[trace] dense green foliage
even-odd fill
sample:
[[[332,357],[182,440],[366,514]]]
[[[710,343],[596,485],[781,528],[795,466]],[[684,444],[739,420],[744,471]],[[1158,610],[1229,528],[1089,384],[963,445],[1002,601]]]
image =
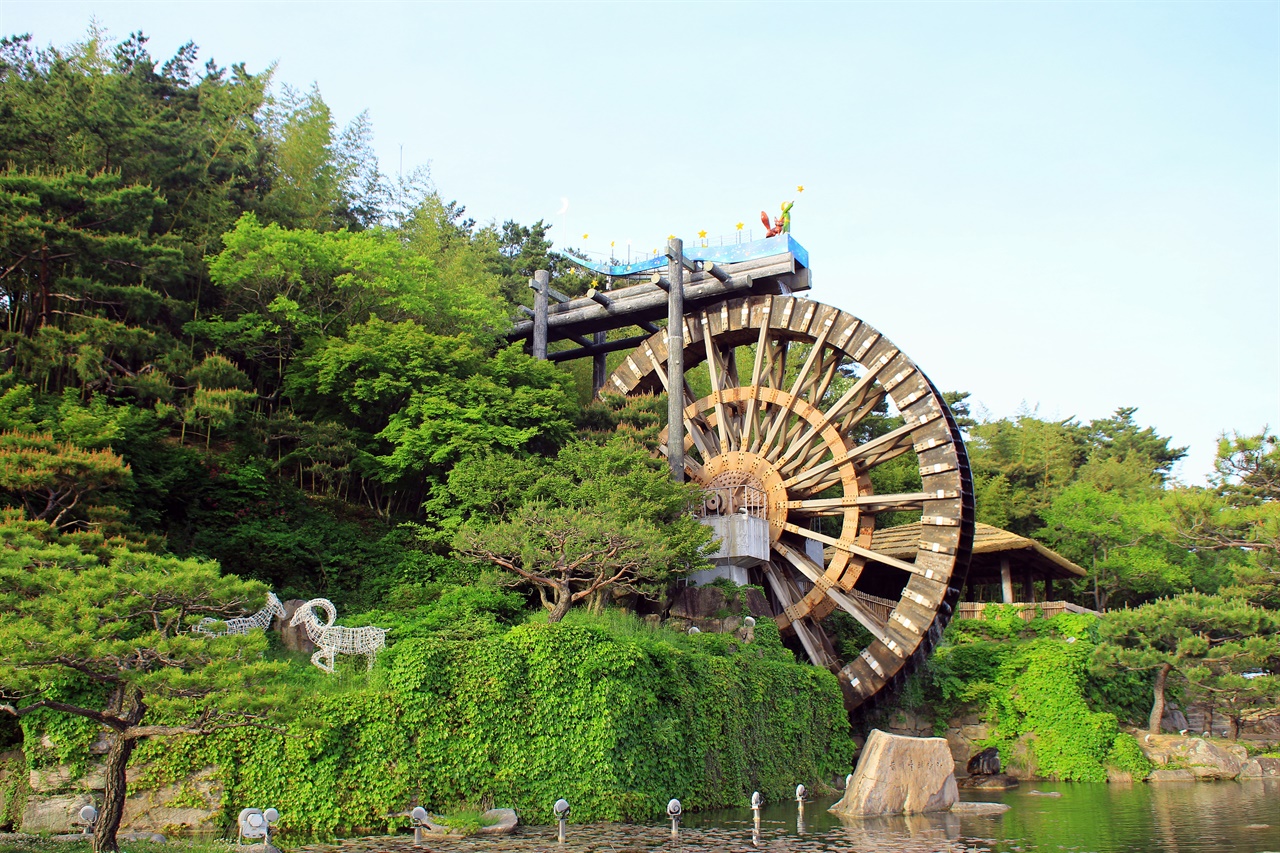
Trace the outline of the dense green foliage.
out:
[[[61,760],[79,765],[86,739],[102,732],[108,745],[104,770],[106,789],[94,843],[95,852],[114,851],[124,803],[126,766],[139,739],[206,735],[223,727],[255,724],[286,700],[277,687],[281,666],[262,659],[265,642],[260,633],[216,638],[190,630],[199,618],[224,618],[262,597],[261,585],[219,573],[217,565],[136,551],[120,540],[100,543],[108,558],[84,548],[82,542],[62,541],[55,527],[11,513],[6,517],[0,556],[0,678],[7,712],[25,721],[30,742],[40,743],[39,734],[49,733]]]
[[[1173,675],[1183,694],[1225,712],[1235,731],[1246,714],[1280,707],[1280,674],[1272,674],[1280,664],[1280,613],[1253,606],[1240,598],[1195,593],[1156,601],[1135,609],[1112,612],[1101,624],[1102,645],[1098,650],[1098,664],[1105,669],[1157,672],[1149,729],[1158,734],[1169,674]]]
[[[1125,716],[1143,683],[1105,678],[1090,666],[1098,641],[1098,617],[1067,614],[1025,622],[1013,608],[993,607],[986,621],[956,620],[947,630],[946,637],[925,668],[911,677],[902,704],[918,713],[931,714],[936,726],[945,729],[948,718],[965,708],[976,708],[991,727],[986,746],[998,746],[1003,763],[1017,765],[1025,772],[1073,781],[1106,781],[1108,766],[1142,777],[1151,769],[1131,735],[1121,731],[1115,710]]]
[[[494,627],[463,638],[445,626],[396,641],[370,678],[348,671],[339,683],[318,683],[284,736],[258,730],[231,731],[213,738],[148,747],[139,754],[157,786],[213,764],[220,768],[228,802],[272,802],[281,810],[285,829],[322,833],[386,825],[386,816],[418,801],[439,812],[467,804],[511,806],[528,822],[549,822],[551,802],[562,795],[572,802],[574,821],[645,818],[661,814],[668,797],[679,796],[689,809],[739,804],[755,789],[782,799],[798,780],[821,786],[849,771],[853,748],[837,687],[830,673],[795,663],[770,623],[760,624],[753,644],[644,628],[640,623],[579,617],[555,625],[533,622],[509,629]]]

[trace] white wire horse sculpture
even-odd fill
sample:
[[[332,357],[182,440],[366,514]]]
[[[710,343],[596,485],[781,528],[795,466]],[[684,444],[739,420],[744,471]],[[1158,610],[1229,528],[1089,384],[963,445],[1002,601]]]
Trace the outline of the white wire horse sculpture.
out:
[[[284,606],[273,592],[267,592],[267,605],[252,616],[218,620],[211,617],[203,617],[199,623],[193,626],[192,630],[213,637],[248,634],[251,630],[268,628],[274,616],[283,618],[287,615]],[[220,629],[212,627],[220,623],[224,626]]]
[[[367,657],[368,668],[372,669],[377,652],[385,646],[385,636],[389,630],[373,626],[365,626],[354,628],[334,625],[337,610],[329,600],[317,597],[299,606],[290,623],[291,626],[305,625],[308,636],[319,649],[311,656],[311,662],[324,671],[332,674],[335,670],[335,657],[336,653],[349,654],[363,654]],[[316,608],[324,611],[328,621],[322,624],[315,613]]]

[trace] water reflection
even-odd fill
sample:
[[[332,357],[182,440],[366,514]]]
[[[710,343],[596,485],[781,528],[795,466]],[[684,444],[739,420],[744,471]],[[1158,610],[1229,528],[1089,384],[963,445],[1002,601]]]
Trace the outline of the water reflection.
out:
[[[429,841],[426,850],[456,853],[642,853],[665,851],[688,853],[743,853],[754,850],[800,853],[1080,853],[1257,853],[1280,850],[1280,781],[1260,780],[1240,783],[1182,783],[1118,785],[1038,783],[1008,792],[963,792],[964,799],[1006,802],[1012,808],[1000,815],[943,814],[843,821],[826,811],[829,801],[812,801],[802,814],[794,802],[765,806],[758,822],[748,808],[684,815],[678,839],[672,839],[664,821],[648,825],[605,824],[569,827],[567,843],[557,844],[555,827],[521,827],[514,837]],[[304,853],[416,853],[410,834],[392,837],[352,839],[332,844],[287,845]],[[1035,796],[1031,790],[1062,793],[1061,797]]]

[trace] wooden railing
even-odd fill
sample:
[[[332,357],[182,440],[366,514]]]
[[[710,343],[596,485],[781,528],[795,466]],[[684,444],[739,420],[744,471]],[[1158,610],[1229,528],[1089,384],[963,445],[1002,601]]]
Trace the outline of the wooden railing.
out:
[[[1015,607],[1022,618],[1029,622],[1038,617],[1051,618],[1065,612],[1070,613],[1100,615],[1098,612],[1066,601],[1050,601],[1048,602],[1019,602],[1008,604],[996,602],[962,602],[957,605],[956,618],[981,620],[985,618],[984,611],[988,606]]]

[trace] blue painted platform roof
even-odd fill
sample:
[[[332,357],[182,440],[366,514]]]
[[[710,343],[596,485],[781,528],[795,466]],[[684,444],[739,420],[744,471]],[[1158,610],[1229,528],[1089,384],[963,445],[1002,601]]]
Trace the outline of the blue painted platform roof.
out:
[[[723,265],[753,260],[789,253],[793,255],[798,265],[805,268],[809,267],[808,252],[786,232],[770,238],[725,246],[703,247],[685,247],[685,258],[695,261],[708,261]],[[660,254],[655,257],[627,265],[613,265],[589,262],[566,254],[565,258],[577,265],[603,276],[622,277],[638,274],[666,267],[668,261],[665,255]]]

